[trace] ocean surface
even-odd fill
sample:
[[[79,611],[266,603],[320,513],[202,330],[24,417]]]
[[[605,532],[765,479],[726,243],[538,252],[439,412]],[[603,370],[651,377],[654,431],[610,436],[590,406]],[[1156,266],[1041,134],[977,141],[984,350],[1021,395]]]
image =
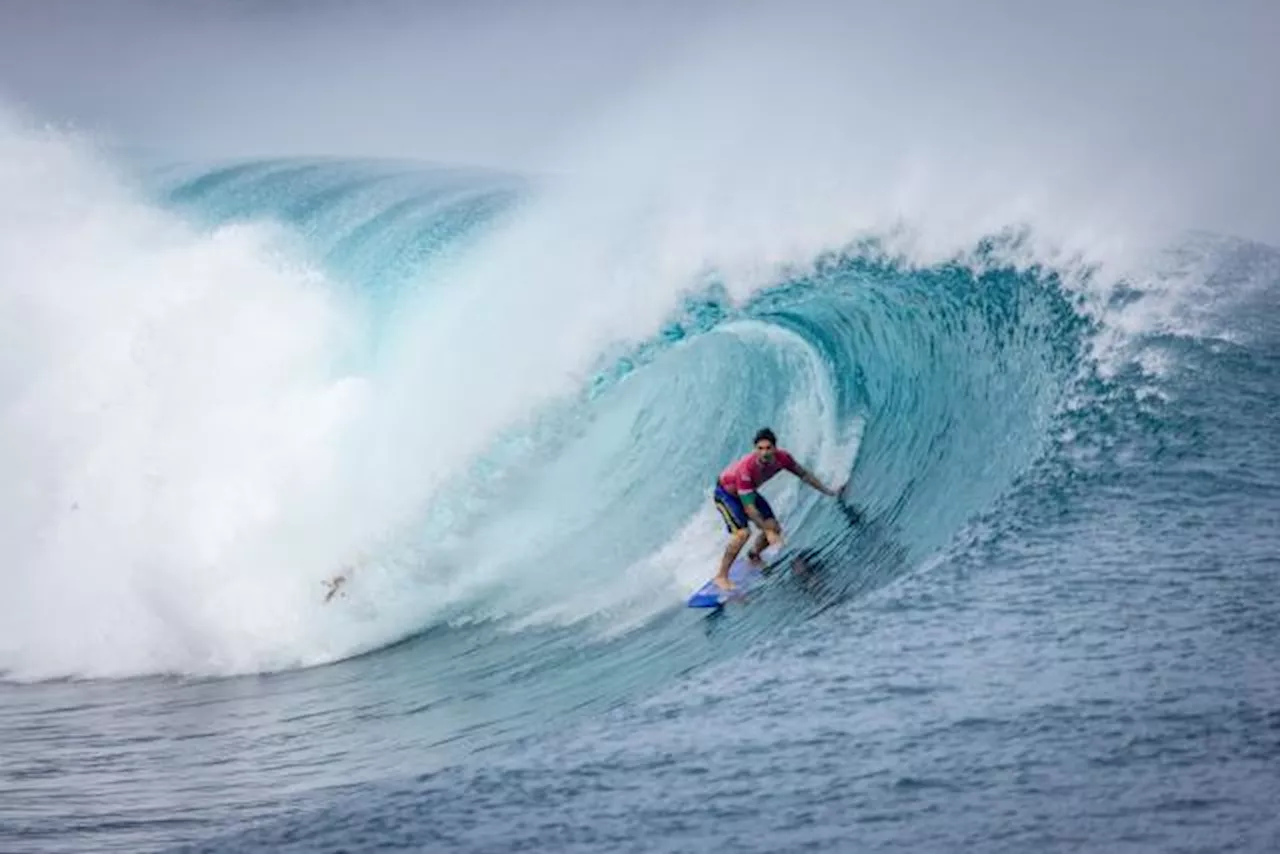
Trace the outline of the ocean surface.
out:
[[[0,851],[496,851],[1278,851],[1280,831],[1280,249],[1226,235],[1188,232],[1127,270],[1041,250],[1042,234],[1014,222],[944,253],[914,254],[895,226],[778,253],[745,239],[730,259],[701,254],[695,218],[673,224],[582,191],[561,195],[544,181],[419,163],[298,158],[176,163],[96,152],[65,138],[6,127],[0,255]],[[782,474],[764,489],[788,531],[767,586],[717,613],[684,608],[684,598],[710,576],[725,536],[709,499],[715,476],[763,426],[829,483],[846,482],[860,520]],[[341,572],[346,582],[327,603],[325,581]]]

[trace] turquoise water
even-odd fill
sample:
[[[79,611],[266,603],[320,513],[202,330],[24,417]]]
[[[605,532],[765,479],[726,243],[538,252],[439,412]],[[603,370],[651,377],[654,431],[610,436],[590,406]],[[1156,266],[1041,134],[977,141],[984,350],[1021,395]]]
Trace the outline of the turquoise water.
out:
[[[522,278],[520,227],[541,239],[536,190],[514,179],[399,164],[281,160],[143,172],[152,203],[216,247],[193,271],[266,244],[270,274],[227,296],[166,273],[118,313],[128,376],[72,437],[41,541],[18,537],[17,559],[91,595],[103,570],[115,573],[98,610],[22,581],[16,601],[26,615],[0,638],[0,728],[6,755],[0,836],[12,850],[682,850],[713,843],[748,850],[1267,850],[1275,845],[1280,684],[1274,662],[1280,463],[1272,425],[1280,387],[1279,254],[1267,246],[1208,236],[1188,237],[1155,280],[1122,282],[1090,268],[1013,264],[1028,235],[1001,233],[945,262],[910,263],[873,235],[781,271],[745,295],[714,266],[677,288],[566,265],[563,279]],[[861,522],[781,477],[766,490],[789,531],[772,583],[750,603],[712,615],[682,607],[723,542],[708,496],[715,475],[764,424],[829,482],[849,479]],[[10,401],[60,401],[33,393],[88,369],[74,342],[38,350],[52,368],[7,387]],[[1147,324],[1122,323],[1194,273],[1197,290],[1184,309]],[[341,567],[355,567],[341,597],[322,605],[320,581]],[[102,461],[139,446],[151,481]],[[79,535],[111,544],[95,557],[49,545]]]

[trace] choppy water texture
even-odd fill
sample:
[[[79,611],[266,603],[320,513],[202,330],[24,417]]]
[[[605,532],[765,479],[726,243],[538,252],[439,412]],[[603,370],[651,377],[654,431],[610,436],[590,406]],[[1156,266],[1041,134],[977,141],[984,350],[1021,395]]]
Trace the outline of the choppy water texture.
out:
[[[546,245],[533,190],[510,179],[402,165],[287,160],[145,172],[148,205],[110,199],[114,235],[50,215],[48,243],[113,257],[120,276],[91,273],[89,286],[28,288],[16,273],[44,263],[28,241],[5,246],[5,328],[17,337],[0,379],[10,478],[0,656],[0,848],[13,851],[690,850],[711,845],[746,851],[1273,850],[1280,846],[1279,467],[1275,414],[1280,406],[1280,255],[1272,247],[1209,236],[1187,237],[1144,282],[1110,280],[1102,270],[1014,264],[1029,236],[1015,230],[966,249],[948,263],[910,264],[871,235],[742,291],[710,267],[661,289],[616,256],[521,274]],[[723,542],[708,496],[713,477],[766,422],[828,481],[850,480],[861,521],[781,477],[766,490],[790,531],[770,584],[752,601],[711,615],[681,607]],[[356,566],[342,597],[324,605],[320,581],[342,566]]]

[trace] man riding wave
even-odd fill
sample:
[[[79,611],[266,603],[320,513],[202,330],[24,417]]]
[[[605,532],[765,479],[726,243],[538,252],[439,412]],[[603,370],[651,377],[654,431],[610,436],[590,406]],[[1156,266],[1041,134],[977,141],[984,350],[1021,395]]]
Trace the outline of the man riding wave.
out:
[[[768,547],[782,544],[782,529],[769,505],[758,489],[780,471],[789,471],[807,485],[829,496],[838,496],[843,489],[830,489],[798,463],[790,453],[777,447],[776,436],[770,428],[762,428],[755,436],[753,450],[729,465],[719,476],[713,498],[714,504],[722,516],[730,536],[714,581],[722,590],[732,590],[735,586],[728,576],[729,569],[750,537],[750,523],[754,523],[761,531],[747,558],[755,565],[762,564],[761,552]]]

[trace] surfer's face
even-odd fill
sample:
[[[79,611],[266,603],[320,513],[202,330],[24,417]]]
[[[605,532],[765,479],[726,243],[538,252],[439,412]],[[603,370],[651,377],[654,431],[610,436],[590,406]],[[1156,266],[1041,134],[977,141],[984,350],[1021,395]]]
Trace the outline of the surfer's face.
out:
[[[774,444],[766,440],[761,440],[755,444],[755,451],[760,461],[766,463],[772,460],[775,450]]]

